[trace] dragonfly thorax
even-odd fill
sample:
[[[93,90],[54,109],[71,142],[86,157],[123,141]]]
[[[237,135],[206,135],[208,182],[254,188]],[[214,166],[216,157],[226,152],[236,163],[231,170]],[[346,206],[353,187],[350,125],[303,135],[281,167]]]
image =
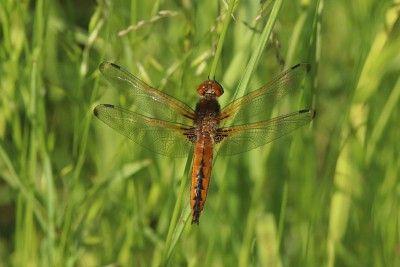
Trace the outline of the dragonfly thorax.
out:
[[[198,134],[205,134],[207,135],[211,133],[215,133],[219,123],[216,119],[220,113],[220,106],[216,98],[212,99],[203,98],[199,100],[196,106],[195,112],[196,118],[195,123],[195,127]]]

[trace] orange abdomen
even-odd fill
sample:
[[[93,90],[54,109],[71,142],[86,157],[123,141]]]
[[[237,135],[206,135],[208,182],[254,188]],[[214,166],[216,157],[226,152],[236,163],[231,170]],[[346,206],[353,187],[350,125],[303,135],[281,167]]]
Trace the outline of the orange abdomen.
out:
[[[206,135],[207,136],[200,136],[197,141],[195,146],[193,164],[192,168],[191,183],[191,196],[190,203],[192,211],[192,224],[194,223],[198,224],[200,215],[205,203],[211,174],[213,157],[213,141],[211,137]]]

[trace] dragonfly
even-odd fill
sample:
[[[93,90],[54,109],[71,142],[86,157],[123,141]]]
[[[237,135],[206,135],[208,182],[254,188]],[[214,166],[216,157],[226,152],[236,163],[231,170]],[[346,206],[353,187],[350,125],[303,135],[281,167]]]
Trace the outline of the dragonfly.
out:
[[[217,154],[223,156],[233,155],[254,149],[279,138],[312,121],[316,114],[315,109],[306,109],[279,116],[271,119],[266,118],[273,105],[286,95],[298,88],[310,70],[310,65],[306,63],[298,64],[285,71],[260,88],[233,101],[221,109],[218,99],[224,92],[223,87],[215,80],[207,80],[198,86],[197,91],[200,97],[194,109],[183,102],[150,86],[114,63],[104,62],[99,67],[100,71],[108,81],[123,95],[132,102],[132,110],[123,109],[112,104],[99,104],[94,109],[94,115],[113,129],[132,140],[139,145],[152,151],[170,157],[187,157],[193,150],[193,160],[192,164],[190,200],[192,223],[199,224],[200,215],[204,207],[210,182],[213,160]]]

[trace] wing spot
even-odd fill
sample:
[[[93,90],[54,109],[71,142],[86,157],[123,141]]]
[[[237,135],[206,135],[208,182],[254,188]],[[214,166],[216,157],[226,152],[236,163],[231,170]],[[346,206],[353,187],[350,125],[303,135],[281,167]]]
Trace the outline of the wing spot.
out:
[[[117,69],[121,69],[121,67],[113,63],[110,63],[111,66],[117,68]]]

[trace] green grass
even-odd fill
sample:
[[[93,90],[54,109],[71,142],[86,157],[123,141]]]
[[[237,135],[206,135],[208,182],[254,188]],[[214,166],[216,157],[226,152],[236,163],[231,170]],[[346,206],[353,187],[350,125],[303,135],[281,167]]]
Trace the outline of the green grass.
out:
[[[399,181],[400,165],[400,104],[400,31],[399,6],[390,1],[285,1],[279,10],[276,1],[237,1],[224,41],[214,76],[224,87],[225,93],[221,100],[223,106],[235,96],[258,88],[282,70],[300,62],[311,62],[312,70],[303,87],[279,103],[273,111],[275,115],[312,107],[318,111],[312,124],[261,148],[232,157],[218,157],[213,170],[208,198],[198,226],[188,222],[189,175],[185,167],[187,159],[168,158],[149,152],[115,132],[93,116],[93,107],[102,102],[124,106],[127,102],[99,75],[98,66],[102,61],[112,61],[154,86],[194,106],[197,100],[196,87],[210,74],[215,52],[227,14],[224,1],[73,1],[20,1],[2,0],[0,8],[0,266],[376,266],[398,266],[400,237]],[[266,44],[270,23],[275,21],[272,36]],[[173,217],[175,206],[178,219],[176,226]],[[279,40],[280,49],[270,40]],[[286,61],[280,65],[277,54]],[[139,26],[119,34],[133,25]]]

